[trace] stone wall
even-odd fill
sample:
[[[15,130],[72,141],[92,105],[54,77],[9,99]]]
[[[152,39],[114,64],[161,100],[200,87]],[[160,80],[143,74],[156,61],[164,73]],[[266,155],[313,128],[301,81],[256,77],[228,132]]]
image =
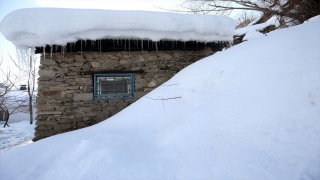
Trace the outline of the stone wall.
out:
[[[38,140],[46,137],[65,132],[93,125],[106,119],[128,106],[141,97],[169,79],[179,71],[185,67],[198,60],[213,54],[211,48],[205,48],[204,50],[192,51],[182,51],[178,50],[168,51],[141,51],[127,52],[123,51],[117,52],[69,52],[63,55],[60,53],[46,54],[46,58],[42,57],[39,70],[37,108],[37,126],[34,140]],[[108,73],[119,72],[123,73],[128,72],[135,72],[135,88],[134,99],[102,100],[97,101],[93,100],[93,73]]]

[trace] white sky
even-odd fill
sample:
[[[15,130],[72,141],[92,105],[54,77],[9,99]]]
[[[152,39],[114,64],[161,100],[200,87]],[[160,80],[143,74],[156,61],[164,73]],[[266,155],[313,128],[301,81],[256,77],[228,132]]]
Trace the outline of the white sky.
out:
[[[176,5],[182,0],[94,0],[88,1],[90,0],[35,0],[39,5],[41,7],[54,7],[75,8],[80,8],[99,9],[103,9],[124,10],[138,10],[159,11],[164,11],[156,7],[164,7],[170,9],[174,9],[178,6]]]

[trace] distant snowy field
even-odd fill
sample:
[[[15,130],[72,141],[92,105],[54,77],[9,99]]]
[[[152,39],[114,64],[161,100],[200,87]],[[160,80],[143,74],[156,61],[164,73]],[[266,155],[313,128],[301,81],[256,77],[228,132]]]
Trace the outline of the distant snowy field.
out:
[[[320,42],[320,18],[316,17],[302,25],[272,32],[264,36],[257,37],[197,62],[184,69],[170,80],[138,101],[106,121],[87,128],[50,137],[31,144],[0,153],[0,169],[1,179],[31,179],[35,180],[80,179],[249,179],[269,180],[274,179],[303,180],[320,179]],[[166,100],[156,99],[177,98]]]

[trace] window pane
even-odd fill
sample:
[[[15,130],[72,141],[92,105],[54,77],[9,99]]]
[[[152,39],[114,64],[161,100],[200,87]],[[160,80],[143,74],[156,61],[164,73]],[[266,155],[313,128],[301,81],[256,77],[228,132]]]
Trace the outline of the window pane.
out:
[[[108,98],[127,97],[133,97],[132,87],[134,82],[131,78],[132,76],[133,78],[133,74],[123,74],[123,76],[121,76],[121,74],[114,75],[110,75],[106,74],[106,76],[100,75],[102,76],[95,76],[96,80],[94,81],[96,82],[95,87],[95,94],[100,96],[95,97],[100,99],[103,98],[110,99]]]

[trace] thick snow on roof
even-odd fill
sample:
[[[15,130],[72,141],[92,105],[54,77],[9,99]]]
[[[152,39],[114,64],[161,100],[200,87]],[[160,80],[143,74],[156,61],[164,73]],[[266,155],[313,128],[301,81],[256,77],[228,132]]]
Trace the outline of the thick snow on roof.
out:
[[[156,41],[162,40],[195,41],[203,42],[224,41],[231,41],[234,33],[235,25],[234,21],[228,17],[224,17],[211,15],[189,14],[168,13],[162,12],[134,11],[99,10],[87,9],[73,9],[51,8],[32,8],[16,10],[10,13],[1,21],[0,28],[0,32],[10,41],[16,46],[33,47],[39,47],[47,45],[65,45],[69,42],[74,42],[80,39],[88,39],[92,40],[103,39],[142,39]]]

